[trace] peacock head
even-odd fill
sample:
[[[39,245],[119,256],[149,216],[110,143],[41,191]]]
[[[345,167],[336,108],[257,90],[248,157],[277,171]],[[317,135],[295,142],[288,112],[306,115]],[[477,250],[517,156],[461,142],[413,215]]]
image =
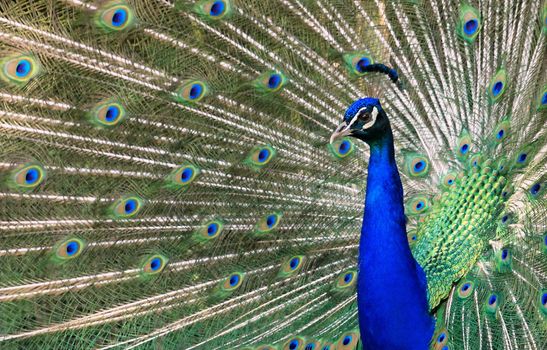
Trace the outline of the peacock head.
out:
[[[389,122],[387,116],[378,99],[374,98],[362,98],[352,103],[350,107],[346,111],[343,122],[337,128],[331,136],[330,140],[331,144],[335,139],[346,136],[354,137],[362,140],[370,144],[370,143],[380,139],[387,134],[390,128]]]

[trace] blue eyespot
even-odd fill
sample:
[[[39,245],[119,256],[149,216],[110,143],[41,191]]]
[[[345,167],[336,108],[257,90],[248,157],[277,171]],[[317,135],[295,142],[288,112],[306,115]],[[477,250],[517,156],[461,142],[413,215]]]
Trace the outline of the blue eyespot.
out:
[[[496,136],[498,138],[496,139],[501,139],[504,135],[504,130],[503,129],[499,130],[499,131]]]
[[[298,267],[300,260],[298,257],[296,257],[292,259],[291,258],[290,265],[291,270],[295,270]]]
[[[345,140],[341,142],[338,149],[340,154],[345,154],[350,150],[351,146],[349,141]]]
[[[438,343],[442,343],[446,338],[446,334],[444,332],[442,333],[438,336],[437,341]]]
[[[197,84],[197,83],[191,86],[189,94],[189,98],[192,100],[194,100],[198,98],[202,95],[203,90],[203,86],[201,84]]]
[[[477,31],[478,27],[479,24],[477,19],[473,19],[468,21],[467,21],[464,26],[464,30],[465,34],[470,36],[474,34]]]
[[[449,350],[449,348],[446,344],[441,350]]]
[[[520,154],[518,158],[518,162],[521,163],[525,162],[527,158],[527,154],[525,153],[521,153],[523,154]]]
[[[357,70],[361,73],[365,72],[364,71],[364,67],[369,66],[371,62],[369,58],[365,57],[364,57],[360,59],[359,60],[356,65]]]
[[[268,228],[272,228],[276,223],[277,220],[276,215],[271,215],[267,217],[266,223],[268,227]]]
[[[455,182],[453,181],[455,180],[451,179],[447,181],[449,185],[451,185]]]
[[[269,158],[270,152],[268,149],[264,148],[259,153],[258,157],[258,161],[262,163],[263,162],[264,162]]]
[[[542,97],[541,103],[543,104],[541,105],[547,105],[547,92],[545,92]]]
[[[534,184],[530,190],[530,193],[533,195],[535,195],[540,191],[541,187],[540,183],[535,183],[537,184]]]
[[[109,106],[107,109],[105,116],[105,120],[108,122],[112,122],[116,120],[119,116],[120,115],[120,111],[119,107],[115,106]]]
[[[420,210],[424,207],[424,203],[420,201],[420,203],[419,201],[416,205],[416,210]]]
[[[151,271],[157,271],[161,266],[161,259],[159,258],[154,258],[150,263],[150,267]]]
[[[417,238],[417,237],[418,236],[414,235],[411,237],[414,242]]]
[[[353,278],[353,274],[351,273],[347,273],[344,277],[344,281],[345,283],[349,283]]]
[[[313,350],[315,349],[315,345],[313,344],[308,344],[305,346],[305,350]]]
[[[215,1],[211,7],[210,10],[210,15],[214,17],[217,17],[221,15],[225,12],[226,6],[224,2],[225,1]]]
[[[117,9],[112,16],[112,20],[111,22],[114,27],[119,27],[124,25],[127,20],[127,11],[124,9]]]
[[[67,256],[71,256],[75,254],[79,251],[79,243],[76,241],[72,241],[66,245],[66,254]]]
[[[138,205],[137,201],[133,199],[130,199],[126,201],[124,208],[125,214],[131,214],[137,209]]]
[[[462,293],[463,292],[467,291],[470,287],[470,284],[469,283],[465,283],[461,288]]]
[[[502,251],[501,258],[502,260],[506,260],[506,259],[508,255],[508,251],[509,250],[505,249],[503,250]]]
[[[542,300],[542,305],[546,306],[547,304],[547,293],[544,293],[542,296],[541,302]]]
[[[296,340],[292,340],[289,344],[289,349],[292,350],[296,350],[299,345],[299,341],[295,339]]]
[[[239,275],[235,274],[231,276],[229,282],[230,286],[233,287],[237,285],[240,279]]]
[[[345,346],[351,343],[352,339],[352,336],[350,335],[346,335],[348,336],[345,336],[342,342],[343,345]]]
[[[275,73],[270,76],[268,80],[268,88],[272,89],[276,89],[280,85],[282,81],[282,77],[279,74]]]
[[[324,346],[322,350],[330,350],[330,346],[328,345],[326,346]]]
[[[495,295],[491,295],[488,301],[489,306],[490,305],[494,305],[492,304],[496,303],[497,299],[497,296]]]
[[[468,153],[467,152],[469,148],[469,145],[467,144],[465,144],[461,146],[460,150],[462,154]]]
[[[424,161],[421,161],[417,162],[414,166],[414,170],[417,172],[421,172],[425,167],[425,163]]]
[[[497,82],[496,82],[492,88],[492,94],[495,96],[499,95],[503,88],[503,82],[499,81]]]
[[[506,215],[502,217],[502,223],[506,223],[508,219],[508,216]]]
[[[25,183],[28,185],[32,185],[36,183],[40,178],[40,172],[35,168],[31,168],[26,172],[25,177]]]
[[[23,60],[20,60],[16,67],[15,72],[16,76],[22,78],[26,77],[30,72],[32,67],[30,61],[26,59],[21,59]]]
[[[219,226],[218,225],[217,223],[211,223],[207,228],[207,234],[210,236],[214,236],[218,231]]]
[[[181,180],[183,183],[187,182],[191,179],[192,179],[194,172],[192,168],[188,167],[189,168],[184,169],[181,174]]]

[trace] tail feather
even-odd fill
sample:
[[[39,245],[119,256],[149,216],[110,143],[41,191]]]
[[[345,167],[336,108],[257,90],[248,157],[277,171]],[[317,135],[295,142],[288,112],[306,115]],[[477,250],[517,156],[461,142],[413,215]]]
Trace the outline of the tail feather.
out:
[[[458,251],[457,262],[439,259],[432,264],[463,267],[443,286],[432,285],[438,322],[433,348],[491,349],[544,348],[545,302],[545,164],[546,158],[545,109],[546,64],[545,3],[536,1],[461,3],[457,1],[298,1],[86,1],[0,3],[0,184],[0,316],[0,343],[12,348],[171,348],[204,349],[248,347],[302,349],[352,349],[359,341],[355,295],[357,241],[359,237],[367,148],[349,138],[327,146],[329,135],[352,100],[365,96],[379,96],[391,120],[407,198],[409,242],[418,261],[432,257],[431,247],[447,248],[423,227],[457,195],[453,187],[495,172],[500,194],[508,192],[491,211],[492,220],[477,241],[476,261]],[[400,85],[369,71],[377,66],[387,71]]]

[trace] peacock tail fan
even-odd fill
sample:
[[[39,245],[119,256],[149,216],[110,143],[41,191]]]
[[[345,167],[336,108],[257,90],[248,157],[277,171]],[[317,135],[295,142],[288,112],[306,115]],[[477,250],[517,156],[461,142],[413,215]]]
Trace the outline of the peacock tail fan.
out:
[[[341,139],[331,145],[328,138],[351,102],[363,96],[380,97],[391,123],[405,194],[410,249],[427,274],[429,305],[437,320],[432,349],[543,349],[547,347],[547,207],[546,203],[547,1],[299,0],[206,0],[88,1],[0,1],[0,348],[13,349],[240,349],[356,349],[359,345],[356,294],[358,243],[362,216],[368,148],[352,139]],[[382,62],[396,70],[395,84],[368,67]]]

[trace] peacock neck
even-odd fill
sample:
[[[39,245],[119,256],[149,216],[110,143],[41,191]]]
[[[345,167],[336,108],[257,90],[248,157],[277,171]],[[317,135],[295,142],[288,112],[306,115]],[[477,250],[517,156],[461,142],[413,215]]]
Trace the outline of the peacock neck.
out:
[[[407,241],[403,199],[403,189],[395,160],[392,131],[388,129],[381,138],[370,142],[370,155],[364,213],[359,250],[359,268],[358,291],[359,320],[364,349],[388,348],[393,349],[427,349],[433,332],[434,324],[429,312],[427,297],[427,285],[425,275],[413,257]]]

